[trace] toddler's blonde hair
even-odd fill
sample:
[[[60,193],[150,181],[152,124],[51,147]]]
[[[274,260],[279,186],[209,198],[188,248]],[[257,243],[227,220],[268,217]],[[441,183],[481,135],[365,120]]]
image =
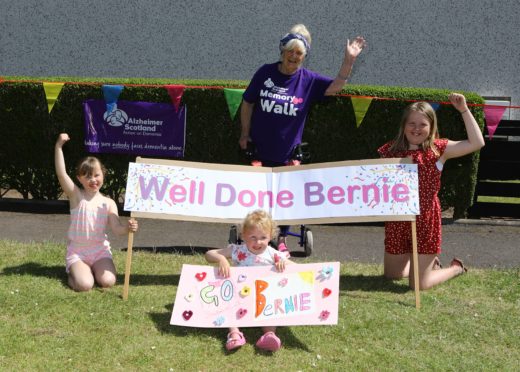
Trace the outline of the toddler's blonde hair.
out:
[[[269,233],[272,238],[276,236],[277,232],[277,225],[272,219],[271,215],[267,212],[263,210],[259,209],[249,213],[244,219],[241,225],[241,229],[242,235],[253,228],[258,228],[265,233]]]

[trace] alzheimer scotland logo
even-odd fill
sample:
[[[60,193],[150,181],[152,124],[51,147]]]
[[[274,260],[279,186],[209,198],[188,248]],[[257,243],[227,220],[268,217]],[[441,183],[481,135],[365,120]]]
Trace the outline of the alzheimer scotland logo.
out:
[[[128,122],[128,116],[125,111],[118,109],[115,105],[112,107],[104,113],[103,118],[105,122],[109,125],[113,127],[118,127],[122,126]]]

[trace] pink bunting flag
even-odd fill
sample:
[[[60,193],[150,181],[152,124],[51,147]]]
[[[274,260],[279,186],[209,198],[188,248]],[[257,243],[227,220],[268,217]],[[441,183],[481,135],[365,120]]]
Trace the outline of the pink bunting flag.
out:
[[[166,90],[167,90],[169,95],[176,110],[177,111],[179,107],[181,99],[182,99],[183,93],[186,86],[182,85],[165,85]]]
[[[505,106],[490,106],[484,105],[484,112],[489,139],[491,140],[505,111],[508,108]]]

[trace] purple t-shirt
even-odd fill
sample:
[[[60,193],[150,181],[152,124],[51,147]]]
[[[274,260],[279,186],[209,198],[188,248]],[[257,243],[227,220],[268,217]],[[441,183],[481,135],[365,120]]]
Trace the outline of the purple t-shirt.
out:
[[[256,72],[243,95],[244,100],[255,105],[252,114],[250,136],[256,147],[258,160],[283,163],[290,160],[293,148],[301,142],[306,117],[312,103],[323,98],[326,90],[333,80],[304,68],[300,68],[294,75],[283,75],[278,69],[278,63],[264,65]]]

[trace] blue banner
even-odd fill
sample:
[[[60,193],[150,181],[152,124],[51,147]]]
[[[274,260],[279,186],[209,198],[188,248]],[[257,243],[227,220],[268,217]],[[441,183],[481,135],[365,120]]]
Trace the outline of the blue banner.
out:
[[[172,104],[130,101],[118,101],[115,110],[108,112],[105,100],[88,100],[83,102],[85,131],[85,139],[84,144],[88,152],[95,153],[120,153],[166,157],[174,157],[178,158],[184,156],[186,107],[182,106],[177,111]]]

